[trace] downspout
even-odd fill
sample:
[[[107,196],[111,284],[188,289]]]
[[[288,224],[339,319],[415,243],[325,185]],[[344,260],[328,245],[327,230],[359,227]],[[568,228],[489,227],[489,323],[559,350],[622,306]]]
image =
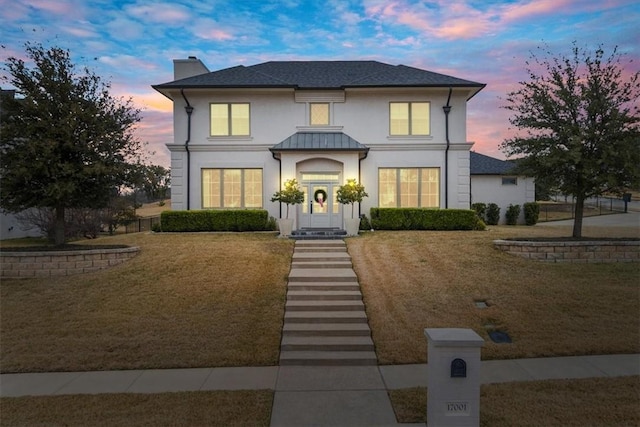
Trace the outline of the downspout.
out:
[[[276,153],[272,150],[272,157],[279,162],[279,187],[281,191],[282,189],[282,165],[281,158],[276,157]],[[282,203],[279,203],[279,218],[282,218]]]
[[[187,197],[187,210],[190,210],[190,158],[189,143],[191,139],[191,118],[194,108],[190,104],[184,92],[184,88],[181,88],[180,92],[186,103],[185,110],[187,114],[188,119],[187,128],[187,138],[185,142],[185,148],[187,155],[187,166],[186,170],[187,182],[187,187],[186,191]]]
[[[361,179],[362,169],[361,164],[363,160],[365,160],[368,156],[369,149],[368,146],[364,152],[364,156],[359,158],[358,182],[362,185],[362,177]],[[361,203],[359,203],[358,216],[360,219],[361,217]]]
[[[449,131],[449,114],[451,110],[450,100],[452,93],[452,89],[450,86],[448,95],[447,104],[443,106],[443,110],[445,114],[445,130],[446,142],[444,171],[445,181],[445,209],[448,209],[448,154],[450,146]]]

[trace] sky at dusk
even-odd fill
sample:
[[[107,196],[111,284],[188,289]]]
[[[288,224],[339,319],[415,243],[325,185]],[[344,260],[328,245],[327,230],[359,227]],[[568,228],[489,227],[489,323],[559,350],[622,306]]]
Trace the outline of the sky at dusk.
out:
[[[447,0],[426,1],[406,0],[281,0],[203,0],[173,1],[139,0],[135,1],[49,0],[0,0],[0,62],[4,65],[8,57],[25,58],[24,42],[37,42],[70,50],[73,63],[89,66],[100,77],[112,84],[111,95],[132,98],[143,117],[136,135],[156,152],[153,162],[169,167],[169,153],[164,144],[173,141],[171,101],[152,89],[151,85],[173,80],[172,60],[196,55],[212,71],[239,65],[250,65],[273,60],[375,60],[395,65],[403,64],[487,84],[468,104],[468,141],[473,141],[475,151],[504,159],[498,145],[509,136],[508,111],[500,107],[507,92],[515,89],[518,82],[526,79],[525,62],[532,52],[545,43],[555,53],[569,54],[573,42],[593,50],[600,44],[609,52],[615,45],[625,56],[625,75],[640,70],[640,2],[632,0]],[[3,90],[12,88],[6,81],[0,81]]]

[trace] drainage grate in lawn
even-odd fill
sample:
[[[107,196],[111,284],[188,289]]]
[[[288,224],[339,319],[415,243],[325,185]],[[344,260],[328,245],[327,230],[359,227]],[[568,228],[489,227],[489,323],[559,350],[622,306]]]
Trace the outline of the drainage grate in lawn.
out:
[[[488,332],[489,336],[493,342],[498,343],[512,343],[511,337],[506,332],[494,330],[495,331],[490,331]]]

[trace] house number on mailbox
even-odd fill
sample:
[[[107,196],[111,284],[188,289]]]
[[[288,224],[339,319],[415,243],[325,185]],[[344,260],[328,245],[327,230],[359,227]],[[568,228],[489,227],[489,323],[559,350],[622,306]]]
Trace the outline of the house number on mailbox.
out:
[[[453,378],[466,378],[466,363],[463,359],[455,358],[451,363],[450,377]]]

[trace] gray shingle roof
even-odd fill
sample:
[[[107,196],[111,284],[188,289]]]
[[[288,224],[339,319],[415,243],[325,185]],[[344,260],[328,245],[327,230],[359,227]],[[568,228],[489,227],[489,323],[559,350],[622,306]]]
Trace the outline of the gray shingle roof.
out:
[[[157,90],[166,89],[189,88],[256,88],[283,87],[299,89],[336,89],[366,87],[468,87],[484,88],[484,84],[402,65],[396,66],[375,61],[272,61],[250,66],[238,66],[153,86]]]
[[[514,173],[514,170],[516,166],[513,162],[501,160],[471,151],[470,154],[470,175],[506,175]]]
[[[292,135],[270,149],[273,153],[280,153],[284,151],[353,151],[360,152],[363,157],[369,152],[369,148],[353,139],[349,136],[341,132],[299,132]]]

